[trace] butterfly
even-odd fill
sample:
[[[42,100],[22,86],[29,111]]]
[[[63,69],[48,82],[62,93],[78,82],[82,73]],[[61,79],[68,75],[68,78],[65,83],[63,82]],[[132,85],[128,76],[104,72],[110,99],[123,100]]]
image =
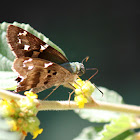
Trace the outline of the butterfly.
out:
[[[15,59],[12,67],[13,71],[17,72],[18,76],[16,80],[17,81],[17,85],[16,92],[24,91],[27,90],[31,89],[33,92],[37,93],[49,88],[54,87],[52,86],[58,87],[62,85],[66,87],[72,87],[72,83],[80,76],[85,73],[85,68],[83,64],[84,63],[74,62],[69,62],[67,58],[61,53],[57,50],[40,39],[27,31],[21,28],[14,25],[9,25],[7,29],[7,41],[10,48],[16,58]]]

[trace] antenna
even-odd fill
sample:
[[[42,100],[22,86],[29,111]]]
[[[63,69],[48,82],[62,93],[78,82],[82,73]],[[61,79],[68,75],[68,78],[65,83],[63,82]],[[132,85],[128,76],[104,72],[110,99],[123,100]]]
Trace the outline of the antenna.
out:
[[[87,62],[89,58],[89,56],[87,56],[82,60],[81,64],[82,62],[82,65],[85,60]]]
[[[88,80],[88,81],[92,79],[98,72],[98,69],[96,68],[86,68],[86,70],[96,70],[96,71]],[[87,62],[89,58],[89,56],[86,56],[82,61],[81,63],[83,64],[85,60]],[[99,89],[97,90],[102,93],[102,97],[103,96],[103,92],[93,83],[92,84],[97,88],[95,89]]]
[[[92,84],[97,88],[95,89],[99,89],[97,90],[102,94],[102,98],[104,93],[93,83]]]
[[[96,71],[88,80],[88,81],[92,79],[98,72],[98,69],[96,68],[86,68],[86,70],[96,70]],[[102,93],[102,97],[103,96],[103,92],[93,83],[92,83],[96,88],[96,90],[97,88],[99,92]]]
[[[92,79],[98,72],[98,69],[96,68],[86,68],[86,70],[96,70],[96,71],[88,80]]]

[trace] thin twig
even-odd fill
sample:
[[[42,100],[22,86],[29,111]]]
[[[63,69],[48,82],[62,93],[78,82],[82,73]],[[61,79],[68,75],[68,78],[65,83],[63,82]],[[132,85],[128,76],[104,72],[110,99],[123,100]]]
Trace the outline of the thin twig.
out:
[[[101,101],[96,101],[96,105],[95,103],[89,103],[85,104],[84,110],[85,109],[93,109],[104,110],[113,111],[117,112],[130,113],[138,115],[140,115],[140,107],[138,106],[133,105],[121,104],[108,103]],[[40,102],[40,106],[39,104],[38,108],[40,111],[43,110],[70,110],[79,109],[75,102],[74,101],[70,101],[70,105],[69,106],[69,101],[38,101]]]
[[[13,99],[18,100],[22,98],[25,98],[25,96],[18,94],[15,93],[15,94],[12,92],[6,90],[0,89],[0,98],[5,99]]]
[[[95,102],[91,103],[89,103],[85,104],[84,110],[85,109],[92,109],[105,110],[119,112],[127,113],[131,113],[136,115],[140,115],[140,108],[139,106],[124,104],[119,104],[109,103],[101,101],[96,101],[96,104]],[[69,101],[46,101],[36,100],[38,99],[34,100],[37,104],[38,102],[38,109],[39,111],[46,110],[70,110],[79,109],[78,107],[74,101],[70,101],[70,104]],[[18,100],[22,98],[26,98],[25,96],[17,94],[13,94],[12,92],[0,89],[0,98],[9,99],[16,99]]]

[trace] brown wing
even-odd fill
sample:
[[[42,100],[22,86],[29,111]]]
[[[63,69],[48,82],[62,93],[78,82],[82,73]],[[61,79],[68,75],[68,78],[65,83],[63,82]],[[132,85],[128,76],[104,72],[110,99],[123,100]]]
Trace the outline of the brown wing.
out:
[[[47,60],[60,64],[67,62],[68,62],[67,58],[58,51],[41,40],[32,34],[27,31],[23,29],[13,25],[9,25],[7,29],[7,40],[10,45],[11,50],[12,50],[17,58],[24,57],[40,58],[43,59]]]
[[[24,58],[19,58],[15,59],[14,63],[13,68],[17,73],[18,71],[19,76],[16,80],[18,81],[17,92],[18,92],[31,89],[32,88],[38,89],[38,92],[44,90],[53,86],[56,86],[60,84],[64,84],[70,82],[71,82],[75,79],[73,79],[73,74],[71,74],[68,70],[57,64],[53,62],[36,58],[22,57]]]

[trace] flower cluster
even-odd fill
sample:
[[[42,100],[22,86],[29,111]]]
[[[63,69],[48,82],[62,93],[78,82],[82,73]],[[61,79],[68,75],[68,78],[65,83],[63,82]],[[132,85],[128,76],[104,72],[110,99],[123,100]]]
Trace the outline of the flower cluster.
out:
[[[37,106],[35,102],[33,100],[39,97],[35,93],[28,91],[27,91],[23,94],[25,94],[27,98],[23,98],[19,100],[6,100],[4,99],[0,101],[0,107],[1,105],[0,111],[1,111],[3,116],[8,119],[8,125],[9,123],[11,127],[11,131],[16,131],[21,132],[26,136],[29,131],[33,136],[33,139],[35,139],[38,135],[42,133],[43,129],[41,129],[39,128],[40,122],[36,116],[36,115],[38,111],[36,107]]]
[[[84,104],[91,101],[91,95],[94,91],[95,87],[89,80],[83,81],[83,80],[79,78],[79,79],[76,80],[76,83],[73,83],[73,85],[75,88],[75,95],[74,100],[77,104],[79,107],[80,108],[84,108]]]

